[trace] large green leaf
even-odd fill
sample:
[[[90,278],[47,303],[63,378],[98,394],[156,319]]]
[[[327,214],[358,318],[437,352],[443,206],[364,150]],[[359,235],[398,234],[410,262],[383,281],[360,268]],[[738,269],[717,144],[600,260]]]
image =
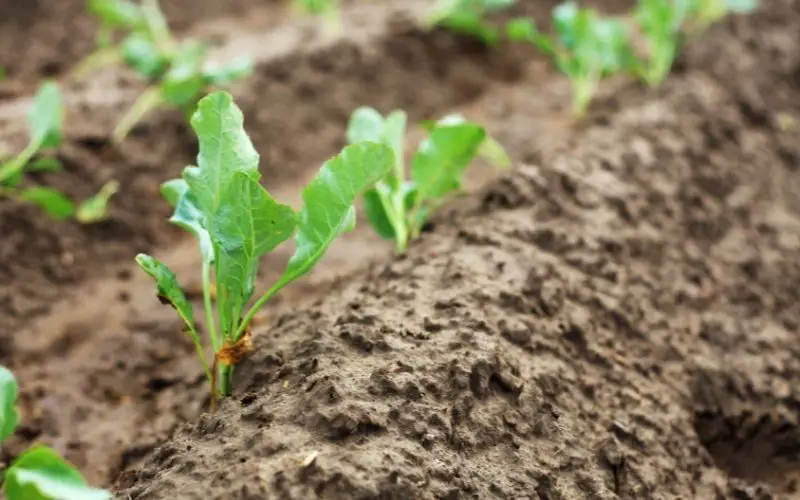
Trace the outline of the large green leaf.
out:
[[[280,204],[256,181],[243,172],[236,172],[229,188],[228,202],[221,207],[220,211],[209,218],[208,228],[216,250],[217,268],[217,294],[226,301],[229,318],[238,320],[244,308],[251,297],[254,289],[254,281],[260,257],[268,253],[292,235],[296,222],[295,214],[291,207]]]
[[[176,311],[183,320],[190,330],[194,331],[195,327],[193,315],[193,310],[191,304],[185,296],[183,291],[180,287],[176,276],[166,265],[150,255],[141,253],[136,256],[136,261],[142,269],[154,279],[156,283],[158,296],[161,301],[170,304]]]
[[[428,138],[423,141],[413,159],[412,168],[412,177],[417,189],[417,202],[421,203],[427,200],[440,198],[460,188],[462,176],[467,167],[476,155],[481,144],[486,137],[486,131],[477,124],[469,123],[461,123],[450,125],[438,126],[432,130]]]
[[[215,214],[223,205],[232,202],[227,196],[236,171],[244,172],[256,181],[261,177],[258,171],[259,156],[244,129],[242,112],[233,102],[232,96],[223,90],[209,94],[200,100],[196,111],[190,121],[199,141],[198,167],[186,167],[183,175],[196,199],[199,208],[206,214]]]
[[[0,365],[0,445],[6,439],[14,433],[19,421],[19,415],[16,406],[16,402],[18,395],[18,387],[16,379],[10,370]]]
[[[28,117],[31,142],[41,148],[56,147],[60,145],[62,141],[63,104],[61,94],[57,85],[53,82],[46,82],[40,88],[36,95]]]
[[[106,500],[112,498],[111,494],[104,490],[89,487],[79,472],[67,463],[53,450],[47,447],[39,445],[28,450],[17,459],[5,473],[3,488],[6,497],[10,500]]]
[[[203,259],[210,263],[214,262],[214,251],[210,235],[204,225],[205,216],[199,207],[194,195],[189,189],[188,185],[184,179],[173,179],[162,184],[161,193],[175,209],[169,221],[194,235],[198,242]]]
[[[344,148],[337,156],[325,162],[317,175],[303,191],[304,206],[299,213],[295,240],[296,249],[288,264],[286,271],[273,288],[276,291],[311,270],[323,256],[329,246],[349,225],[353,202],[364,192],[389,173],[393,164],[393,153],[386,145],[368,142],[362,142]]]
[[[61,193],[54,189],[46,187],[32,187],[20,191],[19,198],[37,205],[51,217],[59,220],[71,217],[75,211],[75,207],[74,203]]]

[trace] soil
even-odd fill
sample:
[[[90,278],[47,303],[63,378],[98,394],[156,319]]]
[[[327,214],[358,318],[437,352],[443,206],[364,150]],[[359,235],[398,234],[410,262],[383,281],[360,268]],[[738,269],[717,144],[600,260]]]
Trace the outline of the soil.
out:
[[[33,178],[83,198],[112,177],[124,182],[108,222],[93,226],[53,223],[31,208],[0,201],[0,361],[15,369],[22,386],[23,426],[0,453],[0,466],[33,441],[47,442],[69,458],[93,484],[113,487],[119,498],[365,498],[549,498],[800,498],[800,359],[797,339],[800,230],[800,91],[800,5],[797,0],[774,0],[754,15],[724,21],[689,46],[668,81],[656,90],[617,80],[604,87],[587,121],[577,124],[568,119],[569,90],[564,79],[524,51],[491,50],[444,32],[425,33],[395,21],[384,9],[352,6],[352,13],[380,15],[310,49],[299,41],[274,57],[261,57],[256,75],[233,90],[261,156],[265,181],[278,198],[296,204],[298,190],[320,162],[340,148],[347,116],[358,105],[406,109],[415,120],[457,111],[479,120],[505,145],[519,167],[499,179],[485,169],[472,178],[478,192],[449,206],[405,256],[397,257],[362,226],[336,245],[318,271],[280,296],[256,327],[256,352],[236,370],[236,393],[211,417],[204,382],[190,345],[169,308],[159,306],[149,281],[129,263],[137,251],[152,251],[190,281],[197,270],[196,246],[167,225],[157,187],[192,159],[196,146],[176,116],[165,111],[146,121],[120,149],[110,146],[105,135],[132,96],[75,93],[66,146],[59,153],[70,174]],[[23,141],[11,118],[21,104],[0,105],[0,147],[13,148]],[[264,283],[280,272],[291,249],[283,248],[262,263]],[[556,2],[522,7],[542,20]],[[209,32],[209,25],[189,19],[187,31]],[[248,36],[232,35],[229,46],[248,46]]]

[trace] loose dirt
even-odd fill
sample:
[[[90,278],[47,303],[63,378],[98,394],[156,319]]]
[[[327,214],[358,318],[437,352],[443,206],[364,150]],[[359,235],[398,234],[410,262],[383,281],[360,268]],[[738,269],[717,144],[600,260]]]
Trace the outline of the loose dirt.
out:
[[[436,224],[436,229],[404,256],[349,277],[331,294],[307,309],[282,315],[257,336],[257,354],[237,372],[237,398],[226,401],[220,413],[185,425],[140,469],[119,481],[131,498],[538,498],[796,498],[800,354],[797,341],[800,222],[794,201],[798,193],[796,132],[782,129],[775,113],[798,117],[798,10],[796,2],[773,2],[768,12],[717,27],[689,51],[676,75],[656,93],[630,87],[607,102],[590,123],[533,165],[524,166]]]
[[[211,418],[205,388],[190,346],[170,310],[157,305],[149,281],[129,265],[136,251],[155,251],[188,279],[195,273],[196,248],[168,227],[156,187],[190,161],[196,147],[177,119],[163,113],[144,124],[120,152],[106,144],[106,132],[125,103],[89,104],[75,116],[69,144],[61,153],[72,175],[34,179],[78,195],[89,194],[108,178],[121,176],[133,185],[104,225],[63,229],[25,207],[0,202],[1,303],[13,305],[0,314],[0,359],[16,370],[22,382],[24,426],[0,455],[2,465],[33,440],[55,445],[96,484],[115,484],[120,498],[566,498],[797,498],[798,494],[798,286],[800,127],[800,8],[796,0],[775,0],[756,15],[723,23],[691,46],[664,87],[650,91],[621,81],[606,86],[587,123],[572,126],[565,113],[569,97],[565,81],[513,51],[502,55],[444,33],[425,34],[402,25],[366,42],[337,41],[305,54],[261,62],[256,76],[234,90],[261,156],[266,184],[289,203],[312,169],[341,146],[346,118],[356,105],[408,109],[415,120],[457,110],[484,122],[520,164],[518,170],[447,209],[406,257],[395,257],[363,227],[332,248],[327,267],[281,296],[257,331],[257,353],[236,372],[237,393]],[[289,248],[263,263],[265,283],[280,272]],[[552,5],[538,5],[537,19],[544,19]]]

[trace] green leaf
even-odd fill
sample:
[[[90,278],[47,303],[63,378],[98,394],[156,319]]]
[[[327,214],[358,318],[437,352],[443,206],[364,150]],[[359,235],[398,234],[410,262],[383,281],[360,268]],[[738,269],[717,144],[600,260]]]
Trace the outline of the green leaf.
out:
[[[254,68],[254,64],[251,58],[247,57],[238,57],[226,65],[219,67],[207,65],[203,72],[203,76],[208,86],[226,86],[232,83],[243,79],[252,74]]]
[[[0,177],[0,186],[13,188],[18,186],[22,181],[24,176],[22,170],[9,171],[9,173],[2,172],[4,165],[0,163],[0,174],[2,174],[2,177]]]
[[[503,169],[511,168],[511,160],[500,143],[490,136],[487,135],[480,145],[477,154],[490,164],[498,168]],[[463,115],[457,114],[452,114],[444,117],[437,122],[427,121],[425,127],[430,133],[436,126],[455,125],[470,123]]]
[[[367,107],[358,107],[351,115],[347,128],[346,135],[348,144],[355,144],[366,141],[378,143],[385,143],[385,121],[382,115],[378,111],[373,108]]]
[[[310,271],[323,256],[329,246],[346,228],[353,203],[363,193],[389,173],[393,164],[393,155],[391,149],[385,145],[368,142],[362,142],[344,148],[337,156],[325,162],[317,175],[303,191],[304,206],[299,213],[295,240],[296,248],[283,275],[272,289],[276,291]]]
[[[394,172],[390,179],[389,183],[393,190],[397,188],[405,177],[404,164],[404,147],[405,135],[407,124],[407,116],[405,112],[401,110],[394,110],[386,118],[384,125],[384,143],[391,147],[394,156],[395,164]]]
[[[57,219],[66,219],[71,217],[75,211],[74,203],[61,193],[54,189],[46,187],[32,187],[22,190],[19,194],[19,198],[37,205],[51,217]]]
[[[154,79],[161,75],[167,68],[168,60],[162,53],[154,42],[143,34],[134,32],[125,38],[121,46],[121,52],[123,60],[127,65],[146,79]]]
[[[243,172],[256,181],[261,177],[258,168],[259,156],[244,129],[242,112],[233,102],[232,96],[223,90],[210,94],[199,101],[197,110],[190,121],[197,135],[199,143],[198,167],[186,167],[183,175],[196,199],[198,207],[206,214],[216,214],[223,205],[232,202],[227,196],[234,178],[234,172]]]
[[[18,385],[16,379],[10,370],[0,365],[0,444],[14,433],[19,421],[19,414],[16,407],[16,403],[18,396]]]
[[[181,46],[178,52],[174,57],[170,67],[164,76],[161,85],[163,100],[182,109],[194,104],[195,99],[199,96],[206,86],[203,70],[203,66],[207,48],[200,43],[189,41]]]
[[[188,185],[184,179],[178,178],[179,179],[174,179],[164,182],[160,187],[160,192],[163,198],[174,208],[176,207],[182,194],[188,189]]]
[[[29,114],[29,127],[32,143],[37,144],[39,148],[58,147],[62,142],[63,103],[58,86],[52,82],[46,82],[41,86],[34,99],[33,105]]]
[[[513,18],[506,25],[506,34],[511,41],[523,41],[533,43],[538,33],[535,23],[530,18]]]
[[[89,0],[88,5],[88,11],[92,14],[100,18],[101,22],[107,27],[114,28],[121,28],[138,29],[144,26],[144,17],[139,6],[132,2],[125,0]]]
[[[31,172],[35,171],[54,172],[58,172],[62,170],[62,164],[57,158],[46,156],[42,157],[39,157],[25,165],[25,170]]]
[[[374,187],[365,192],[363,198],[365,214],[369,223],[375,230],[380,237],[391,240],[395,238],[395,232],[388,215],[385,209],[379,193]]]
[[[63,460],[54,450],[41,445],[32,447],[20,456],[5,473],[5,481],[2,487],[6,497],[10,500],[106,500],[112,498],[111,494],[104,490],[89,487],[79,472]]]
[[[228,203],[225,203],[217,213],[209,217],[208,228],[214,245],[217,262],[217,295],[225,300],[229,318],[239,319],[243,309],[253,294],[255,277],[260,257],[268,253],[292,235],[296,221],[295,214],[291,207],[277,203],[266,190],[255,180],[243,172],[236,172],[230,185],[227,197]]]
[[[172,306],[183,320],[190,330],[194,330],[195,326],[192,307],[178,283],[176,275],[164,264],[155,258],[147,254],[140,253],[136,257],[136,261],[143,270],[155,280],[159,299],[163,303],[167,303]]]
[[[79,206],[76,213],[76,219],[83,224],[93,223],[104,219],[106,215],[108,203],[110,199],[119,189],[119,183],[116,181],[110,181],[102,187],[98,193],[82,202]]]
[[[412,178],[417,188],[418,204],[430,199],[441,198],[460,187],[460,180],[465,170],[476,154],[480,145],[486,137],[486,133],[482,127],[471,123],[462,123],[453,125],[437,126],[421,144],[413,159],[412,168]]]
[[[210,263],[214,263],[214,251],[210,235],[204,225],[205,216],[198,206],[196,199],[184,179],[175,179],[162,184],[161,193],[175,209],[169,221],[194,235],[198,242],[203,259]]]

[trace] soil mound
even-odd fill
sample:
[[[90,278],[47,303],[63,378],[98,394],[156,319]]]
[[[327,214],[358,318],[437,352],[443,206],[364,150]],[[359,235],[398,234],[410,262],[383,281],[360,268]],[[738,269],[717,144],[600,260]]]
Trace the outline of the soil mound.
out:
[[[797,121],[800,116],[800,4],[795,0],[777,0],[754,15],[722,24],[693,46],[673,77],[656,92],[627,87],[569,141],[485,190],[439,222],[406,256],[343,279],[337,291],[305,310],[283,315],[257,337],[257,353],[236,372],[237,397],[226,400],[218,413],[181,427],[142,468],[121,476],[122,498],[243,499],[267,498],[430,499],[797,498],[800,475],[800,345],[797,334],[800,235]]]

